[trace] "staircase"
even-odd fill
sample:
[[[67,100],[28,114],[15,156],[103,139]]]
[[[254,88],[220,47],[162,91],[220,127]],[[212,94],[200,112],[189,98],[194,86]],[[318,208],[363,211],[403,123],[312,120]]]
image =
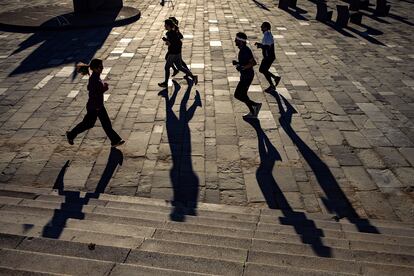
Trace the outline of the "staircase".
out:
[[[414,223],[392,221],[359,219],[350,221],[345,218],[335,222],[330,215],[312,214],[209,204],[199,203],[196,216],[183,216],[181,222],[170,220],[171,206],[162,200],[101,194],[96,198],[88,197],[84,193],[68,192],[64,195],[52,190],[1,184],[0,192],[0,275],[297,275],[391,275],[395,276],[414,275]]]

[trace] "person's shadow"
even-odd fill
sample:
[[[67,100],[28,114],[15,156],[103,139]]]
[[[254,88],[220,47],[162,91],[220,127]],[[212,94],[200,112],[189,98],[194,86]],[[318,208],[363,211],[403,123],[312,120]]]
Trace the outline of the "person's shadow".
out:
[[[312,170],[319,184],[326,196],[322,200],[328,211],[332,212],[336,215],[332,218],[338,221],[343,218],[346,218],[357,227],[360,232],[379,233],[378,229],[370,223],[368,219],[364,219],[360,217],[337,182],[329,168],[318,156],[297,134],[291,125],[292,115],[297,112],[289,102],[281,95],[274,91],[269,94],[275,97],[280,112],[279,123],[285,132],[296,146],[301,154]]]
[[[279,219],[280,223],[286,225],[290,225],[294,227],[296,233],[299,234],[301,239],[304,244],[309,244],[317,255],[323,257],[332,257],[331,249],[323,244],[321,238],[323,235],[323,231],[317,227],[313,221],[308,219],[304,213],[294,211],[274,178],[272,171],[276,161],[281,160],[281,156],[269,139],[261,127],[259,119],[247,119],[246,121],[254,128],[257,134],[258,142],[258,147],[260,159],[260,164],[256,172],[256,178],[259,186],[269,208],[272,209],[280,209],[282,212],[284,217]]]
[[[158,93],[165,98],[166,108],[166,127],[168,139],[172,156],[173,165],[170,171],[170,176],[173,187],[173,191],[172,210],[169,218],[174,221],[184,221],[186,215],[196,215],[196,211],[199,191],[199,179],[192,167],[191,144],[191,134],[189,124],[198,106],[202,106],[199,92],[196,91],[195,99],[191,106],[187,109],[187,104],[189,100],[192,85],[191,81],[180,102],[179,117],[174,113],[173,108],[178,93],[181,87],[177,82],[173,81],[174,87],[173,96],[169,97],[167,88]]]
[[[115,148],[111,148],[110,154],[108,158],[108,161],[100,180],[98,183],[94,192],[89,192],[82,198],[79,191],[66,191],[64,187],[64,176],[67,169],[70,165],[69,159],[62,168],[54,184],[53,189],[57,189],[59,194],[65,197],[64,203],[62,203],[60,208],[55,210],[52,219],[43,227],[42,236],[43,237],[58,239],[66,225],[67,220],[71,218],[82,220],[86,215],[81,211],[85,205],[87,205],[90,199],[99,198],[100,193],[103,193],[118,165],[122,166],[123,159],[123,155],[121,151]]]

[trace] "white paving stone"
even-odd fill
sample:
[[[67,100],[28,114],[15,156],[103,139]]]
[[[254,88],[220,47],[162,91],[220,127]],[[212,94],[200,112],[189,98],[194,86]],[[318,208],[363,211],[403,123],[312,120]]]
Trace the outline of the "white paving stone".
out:
[[[194,36],[191,34],[184,34],[183,37],[185,39],[193,39]]]
[[[276,88],[276,91],[286,99],[292,99],[292,98],[287,88],[283,88],[284,87],[280,88]]]
[[[238,20],[243,23],[249,22],[249,20],[245,18],[242,18]]]
[[[212,20],[208,20],[209,23],[216,24],[218,23],[218,21],[214,19],[210,19]]]
[[[303,80],[291,80],[291,84],[294,86],[307,86],[307,83]]]
[[[283,39],[284,37],[284,35],[274,35],[272,36],[276,39]]]
[[[102,80],[106,79],[106,78],[112,67],[105,67],[102,72],[101,77]]]
[[[311,25],[307,22],[299,22],[300,25],[304,26],[308,26]]]
[[[295,52],[285,52],[286,55],[291,55],[289,56],[297,55],[297,53]]]
[[[310,46],[313,44],[309,42],[302,42],[301,45],[306,46]]]
[[[0,88],[0,95],[3,95],[7,90],[7,88]]]
[[[387,58],[393,61],[402,61],[402,59],[398,57],[394,56],[387,56]]]
[[[233,18],[233,15],[225,15],[225,18]]]
[[[193,69],[201,69],[205,68],[205,64],[203,63],[191,63],[190,68]]]
[[[130,58],[134,56],[134,53],[123,53],[122,52],[121,57],[125,57]]]
[[[111,94],[104,94],[104,102],[106,102],[109,98]]]
[[[78,95],[79,91],[80,90],[71,90],[69,94],[66,96],[69,98],[74,98]]]
[[[275,29],[282,31],[283,29],[283,31],[288,29],[285,27],[278,27]]]
[[[228,81],[231,82],[238,82],[240,79],[240,77],[228,77]]]
[[[222,45],[221,41],[210,41],[210,46],[215,47],[221,47]]]
[[[45,86],[53,77],[53,75],[49,75],[44,78],[37,84],[36,85],[34,88],[34,89],[39,90]]]
[[[74,71],[74,67],[72,66],[68,66],[64,67],[54,76],[59,77],[69,77]]]
[[[127,48],[123,47],[116,47],[112,52],[111,50],[111,54],[122,54],[125,50]]]
[[[209,31],[212,32],[219,32],[219,28],[215,26],[211,26],[210,28],[209,26]]]
[[[248,91],[251,92],[261,92],[262,90],[261,86],[259,85],[252,85],[250,86]]]

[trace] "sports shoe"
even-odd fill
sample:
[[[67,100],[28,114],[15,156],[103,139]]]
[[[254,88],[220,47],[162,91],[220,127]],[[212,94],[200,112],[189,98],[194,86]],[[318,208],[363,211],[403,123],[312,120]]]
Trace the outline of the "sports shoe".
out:
[[[121,140],[116,143],[111,144],[111,147],[117,147],[122,145],[126,142],[125,141],[121,139]]]
[[[179,70],[174,70],[172,76],[172,77],[176,76],[179,72]]]
[[[167,86],[168,88],[168,83],[166,82],[160,82],[162,83],[158,83],[158,86],[166,88]]]
[[[66,137],[68,142],[70,145],[74,145],[74,140],[72,137],[71,139],[69,133],[71,132],[67,131],[66,133]]]
[[[243,115],[243,118],[246,119],[253,119],[258,117],[254,115],[254,114],[250,112],[247,114]]]
[[[269,93],[275,90],[275,86],[271,85],[263,91],[265,91],[265,92]]]
[[[259,113],[262,106],[262,103],[260,103],[256,104],[254,107],[253,105],[254,112],[254,116],[257,117]]]

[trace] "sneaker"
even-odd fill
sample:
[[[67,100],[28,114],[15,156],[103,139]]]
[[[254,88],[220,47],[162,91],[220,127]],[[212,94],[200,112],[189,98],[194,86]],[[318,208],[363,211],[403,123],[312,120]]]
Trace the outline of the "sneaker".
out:
[[[193,78],[194,85],[197,85],[198,83],[198,76],[196,75],[194,75]]]
[[[281,77],[280,76],[276,76],[275,82],[275,86],[277,86],[279,83],[281,79]]]
[[[72,137],[71,139],[69,133],[71,132],[67,131],[66,133],[66,137],[68,142],[70,145],[74,145],[74,140]]]
[[[168,88],[168,83],[166,82],[160,82],[162,83],[158,83],[158,86],[166,88],[167,86]]]
[[[265,91],[265,92],[269,93],[275,90],[275,86],[271,85],[263,91]]]
[[[255,110],[254,114],[256,118],[257,117],[259,113],[262,106],[262,103],[258,103],[257,105],[253,106],[254,112]]]
[[[172,77],[176,76],[179,72],[179,70],[174,70],[172,76]]]
[[[244,115],[243,116],[244,119],[254,119],[258,117],[253,114],[254,113],[249,112],[248,114]]]
[[[121,139],[121,140],[116,143],[111,144],[111,147],[117,147],[122,145],[126,142],[125,141]]]

